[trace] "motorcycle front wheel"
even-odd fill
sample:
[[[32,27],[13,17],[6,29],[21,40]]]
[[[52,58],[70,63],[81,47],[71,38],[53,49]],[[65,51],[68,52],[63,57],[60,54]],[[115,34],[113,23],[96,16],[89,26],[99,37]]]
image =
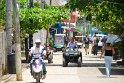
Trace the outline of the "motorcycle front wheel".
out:
[[[36,83],[40,83],[40,77],[37,73],[36,78]]]

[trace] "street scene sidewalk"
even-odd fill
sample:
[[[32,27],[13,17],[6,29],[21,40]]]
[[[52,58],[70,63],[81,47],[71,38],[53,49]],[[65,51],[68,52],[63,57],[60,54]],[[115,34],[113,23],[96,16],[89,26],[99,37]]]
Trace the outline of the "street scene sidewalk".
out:
[[[124,0],[0,0],[0,83],[34,83],[38,82],[45,83],[102,83],[124,83],[123,78],[124,80]],[[41,73],[42,73],[44,79],[46,73],[46,79],[40,81]],[[87,51],[89,48],[89,44],[93,44],[90,46],[90,50],[88,53]],[[45,59],[46,67],[45,67],[43,59]],[[30,75],[30,67],[32,70]],[[101,56],[100,55],[98,52],[101,52]],[[102,57],[103,53],[105,57]],[[27,62],[30,62],[30,66]],[[79,53],[78,49],[81,51]],[[34,70],[40,70],[38,71]]]
[[[111,76],[110,78],[106,78],[105,73],[104,58],[100,59],[99,55],[95,56],[91,54],[87,55],[86,56],[84,51],[82,51],[83,60],[82,67],[77,67],[77,64],[71,63],[70,62],[68,67],[62,67],[62,52],[58,52],[54,53],[54,57],[53,61],[55,61],[51,64],[49,64],[46,62],[47,71],[47,75],[45,80],[42,80],[41,83],[123,83],[124,81],[123,82],[124,76],[124,67],[122,66],[117,65],[115,60],[114,62],[113,60],[112,65]],[[23,63],[23,69],[22,71],[23,81],[16,81],[16,78],[14,74],[8,81],[4,81],[1,83],[35,83],[35,79],[30,75],[30,70],[31,69],[27,68],[28,64]]]

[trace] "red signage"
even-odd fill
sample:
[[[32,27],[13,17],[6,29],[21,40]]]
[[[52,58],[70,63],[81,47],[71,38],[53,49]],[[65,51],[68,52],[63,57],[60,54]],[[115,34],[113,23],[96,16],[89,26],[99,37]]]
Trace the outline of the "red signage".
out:
[[[77,11],[73,11],[75,12],[72,12],[71,16],[71,20],[64,20],[64,22],[66,22],[75,23],[76,21],[76,16],[80,13]]]

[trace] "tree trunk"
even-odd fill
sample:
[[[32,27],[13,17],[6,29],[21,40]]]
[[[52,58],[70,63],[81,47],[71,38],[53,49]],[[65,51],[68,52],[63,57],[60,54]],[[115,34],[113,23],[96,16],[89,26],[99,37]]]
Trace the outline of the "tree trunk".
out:
[[[52,0],[50,0],[50,7],[52,4]]]
[[[40,1],[40,8],[45,8],[45,1],[41,0]]]
[[[12,34],[12,0],[6,0],[6,26],[5,27],[6,27],[6,44],[8,45],[6,46],[6,55],[9,55],[12,52],[11,46],[12,46],[12,35],[11,34]],[[6,73],[7,73],[7,67],[6,68],[5,70],[6,70]],[[6,62],[6,66],[7,66],[7,62]],[[6,59],[8,58],[6,57]],[[7,60],[6,60],[7,61]]]
[[[30,50],[32,46],[33,48],[33,35],[31,34],[29,34],[29,48]]]
[[[26,62],[28,62],[29,58],[28,54],[29,55],[28,51],[29,53],[29,49],[28,46],[29,48],[28,42],[28,38],[25,38],[25,52]]]
[[[17,81],[22,81],[22,73],[21,60],[21,53],[20,40],[20,25],[19,18],[19,14],[17,6],[18,5],[17,0],[13,0],[13,5],[14,13],[13,11],[14,15],[14,23],[15,33],[15,37],[16,49],[16,53],[15,51],[16,55],[16,77]]]
[[[33,33],[29,34],[29,50],[33,45],[33,34],[31,34]],[[30,8],[33,8],[33,0],[29,0],[31,1],[29,2]],[[33,20],[30,20],[31,23],[33,23]]]
[[[6,0],[6,32],[7,46],[7,52],[8,54],[11,53],[11,49],[12,41],[12,0]]]

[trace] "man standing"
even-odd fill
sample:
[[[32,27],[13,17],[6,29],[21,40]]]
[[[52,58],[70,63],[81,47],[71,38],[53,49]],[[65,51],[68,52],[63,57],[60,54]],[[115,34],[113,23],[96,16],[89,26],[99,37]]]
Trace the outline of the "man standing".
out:
[[[85,37],[84,36],[84,40],[85,48],[84,46],[85,50],[86,55],[89,54],[89,43],[90,41],[87,33]]]

